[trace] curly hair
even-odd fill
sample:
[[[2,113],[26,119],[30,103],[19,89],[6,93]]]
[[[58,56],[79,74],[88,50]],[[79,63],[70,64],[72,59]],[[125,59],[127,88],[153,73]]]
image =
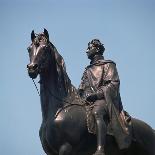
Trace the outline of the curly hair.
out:
[[[104,44],[101,43],[99,39],[93,39],[92,41],[88,43],[88,47],[89,49],[91,44],[99,50],[97,51],[101,54],[103,54],[105,50]]]

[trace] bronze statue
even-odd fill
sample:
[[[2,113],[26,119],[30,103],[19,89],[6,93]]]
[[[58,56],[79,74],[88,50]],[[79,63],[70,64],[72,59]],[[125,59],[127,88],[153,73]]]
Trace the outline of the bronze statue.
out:
[[[110,126],[106,126],[103,130],[103,135],[96,134],[104,138],[98,139],[98,143],[97,142],[96,135],[91,133],[88,129],[88,118],[89,120],[88,114],[93,104],[91,101],[96,101],[96,98],[101,98],[101,100],[105,99],[106,101],[112,98],[107,94],[107,100],[106,95],[101,94],[96,91],[94,91],[97,95],[94,94],[86,96],[87,101],[86,102],[79,96],[78,91],[72,84],[67,74],[64,61],[62,57],[58,52],[55,46],[50,42],[49,37],[48,31],[44,28],[44,32],[39,34],[35,34],[33,30],[31,36],[32,43],[28,48],[30,62],[27,66],[29,77],[34,79],[40,74],[40,95],[42,114],[42,121],[39,133],[42,146],[44,150],[47,155],[90,155],[94,154],[98,145],[101,144],[101,150],[104,145],[104,152],[100,151],[106,155],[155,155],[155,135],[154,131],[150,126],[143,122],[139,120],[135,119],[131,117],[132,137],[131,143],[127,148],[122,150],[118,144],[120,144],[116,135],[115,137],[115,131],[110,132]],[[121,115],[117,115],[122,110],[121,103],[115,105],[113,101],[107,103],[111,105],[111,112],[116,112],[116,113],[112,119],[115,126],[111,125],[112,128],[116,126],[115,130],[122,129],[117,123],[122,122],[116,119],[120,119]],[[100,122],[107,125],[112,121],[108,120],[112,117],[106,116],[108,121]],[[114,94],[110,94],[114,97],[117,95],[116,99],[120,99],[118,90],[116,94],[114,90]],[[112,62],[106,62],[108,63],[114,67],[116,65]],[[106,81],[105,85],[111,82],[110,81]],[[107,108],[108,112],[110,110],[108,104]],[[114,106],[121,108],[119,109],[112,106]],[[101,132],[97,130],[97,132]]]
[[[93,106],[92,112],[95,118],[95,120],[97,128],[97,150],[95,154],[96,155],[105,155],[104,152],[104,148],[107,130],[107,124],[104,119],[109,120],[112,129],[116,140],[118,142],[120,149],[123,149],[128,148],[131,142],[131,138],[128,127],[125,124],[130,122],[124,122],[127,120],[123,119],[120,119],[124,117],[119,116],[124,113],[122,104],[120,96],[119,89],[120,82],[118,74],[116,67],[116,65],[113,61],[109,60],[105,60],[103,56],[103,53],[105,49],[103,44],[97,39],[93,39],[92,41],[88,43],[88,47],[86,52],[88,57],[91,61],[89,66],[87,66],[84,72],[81,83],[79,87],[79,93],[81,97],[85,100],[85,99],[90,102],[92,102]]]

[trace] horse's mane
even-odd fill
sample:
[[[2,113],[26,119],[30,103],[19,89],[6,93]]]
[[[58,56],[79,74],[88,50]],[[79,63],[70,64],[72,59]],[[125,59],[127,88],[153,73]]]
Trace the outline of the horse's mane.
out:
[[[77,89],[73,86],[69,77],[66,71],[66,67],[65,62],[63,58],[59,53],[54,45],[50,42],[50,45],[54,53],[55,60],[57,73],[59,86],[59,89],[64,92],[65,91],[66,100],[69,100],[70,104],[72,101],[76,101],[75,100],[81,103],[81,98],[79,96]]]
[[[57,83],[57,87],[62,98],[65,98],[71,102],[76,98],[79,98],[78,92],[76,88],[72,85],[71,81],[66,71],[66,67],[65,62],[63,58],[59,53],[55,46],[54,47],[53,42],[52,44],[44,33],[39,33],[41,34],[35,34],[37,35],[35,39],[35,42],[36,44],[39,43],[40,40],[42,40],[46,42],[48,42],[49,45],[51,50],[50,49],[51,53],[51,56],[55,58],[51,61],[55,61],[54,62],[56,68],[56,72],[55,74]]]
[[[54,45],[47,39],[45,34],[43,33],[39,33],[41,34],[35,34],[37,35],[35,39],[35,43],[37,44],[41,40],[48,42],[50,46],[51,50],[52,53],[51,53],[54,58],[56,64],[56,68],[58,77],[58,82],[62,84],[64,84],[61,82],[65,82],[64,83],[65,88],[69,88],[67,87],[71,85],[71,80],[70,80],[66,71],[66,66],[63,58],[59,53]]]
[[[56,67],[58,78],[58,83],[62,85],[62,83],[65,89],[66,92],[68,88],[72,85],[71,82],[70,78],[69,78],[67,73],[66,70],[66,66],[63,58],[59,53],[54,45],[50,42],[50,44],[54,53],[55,63],[56,63]]]

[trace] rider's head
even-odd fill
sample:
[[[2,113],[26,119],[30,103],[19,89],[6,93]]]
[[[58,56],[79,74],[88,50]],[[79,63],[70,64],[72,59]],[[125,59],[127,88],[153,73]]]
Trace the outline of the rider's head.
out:
[[[97,39],[93,39],[92,41],[88,43],[88,47],[86,52],[89,59],[93,59],[95,55],[103,55],[104,51],[105,51],[104,44],[103,44]]]

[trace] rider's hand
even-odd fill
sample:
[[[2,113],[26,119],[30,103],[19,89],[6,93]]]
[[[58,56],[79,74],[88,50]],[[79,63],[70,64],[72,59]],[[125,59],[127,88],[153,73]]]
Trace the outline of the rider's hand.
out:
[[[93,93],[86,98],[87,101],[90,102],[95,102],[96,100],[100,100],[104,98],[104,94],[101,92],[96,92],[98,93]]]
[[[95,102],[98,98],[97,99],[97,94],[95,93],[93,93],[87,97],[86,100],[89,102]]]

